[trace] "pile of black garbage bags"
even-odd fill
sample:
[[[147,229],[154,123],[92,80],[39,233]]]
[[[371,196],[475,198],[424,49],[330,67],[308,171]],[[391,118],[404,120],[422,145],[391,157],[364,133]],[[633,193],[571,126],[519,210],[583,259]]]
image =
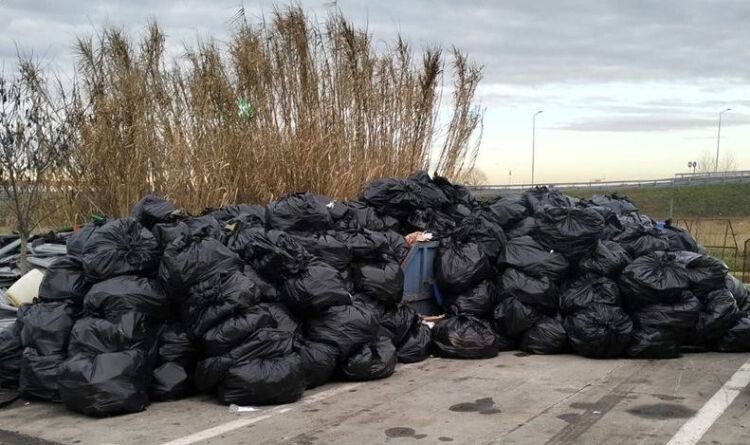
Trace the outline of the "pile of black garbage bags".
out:
[[[537,354],[573,352],[588,357],[670,358],[685,350],[750,351],[750,303],[746,288],[729,274],[724,263],[705,254],[688,233],[671,225],[661,228],[622,196],[597,196],[586,202],[543,187],[485,202],[477,201],[466,188],[420,171],[407,179],[382,179],[366,185],[359,200],[337,201],[310,193],[293,193],[265,206],[242,204],[204,211],[201,216],[191,216],[164,199],[149,195],[135,205],[130,217],[88,224],[68,240],[68,253],[47,270],[36,303],[20,308],[16,324],[0,333],[0,387],[17,388],[24,397],[64,403],[69,409],[96,417],[142,411],[150,402],[180,399],[198,392],[214,394],[222,403],[242,405],[285,404],[299,399],[305,390],[332,381],[359,381],[385,378],[393,374],[397,363],[419,362],[431,355],[450,358],[489,358],[511,348]],[[409,251],[404,235],[417,231],[432,232],[440,242],[435,264],[436,280],[446,317],[430,328],[403,298],[404,276],[401,266]]]

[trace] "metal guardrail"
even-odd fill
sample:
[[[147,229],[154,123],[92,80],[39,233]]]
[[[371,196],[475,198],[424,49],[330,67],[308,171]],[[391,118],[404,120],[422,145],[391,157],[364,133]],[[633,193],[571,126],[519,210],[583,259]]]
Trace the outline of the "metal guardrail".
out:
[[[750,182],[750,170],[746,171],[740,171],[709,173],[679,173],[671,178],[640,180],[598,181],[555,183],[489,185],[473,186],[469,188],[475,191],[514,190],[525,190],[537,186],[552,186],[568,189],[583,188],[629,188],[652,187],[684,186],[714,184]]]

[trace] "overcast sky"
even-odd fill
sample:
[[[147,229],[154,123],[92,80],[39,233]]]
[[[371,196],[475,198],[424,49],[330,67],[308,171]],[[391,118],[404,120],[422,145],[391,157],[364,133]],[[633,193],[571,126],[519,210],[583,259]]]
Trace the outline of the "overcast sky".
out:
[[[518,1],[338,0],[338,7],[356,23],[366,25],[378,41],[389,41],[399,32],[418,47],[438,44],[462,48],[485,69],[479,97],[486,110],[484,135],[477,164],[496,183],[507,183],[509,170],[514,183],[530,181],[532,115],[536,110],[545,110],[537,119],[536,182],[554,182],[663,177],[687,170],[687,161],[699,160],[705,152],[715,153],[718,113],[729,106],[734,109],[723,117],[721,152],[731,153],[742,170],[750,167],[750,0],[524,0]],[[137,35],[151,18],[157,19],[169,36],[169,46],[176,55],[184,44],[209,36],[223,41],[229,32],[231,19],[243,3],[237,0],[144,1],[0,0],[0,63],[12,68],[18,46],[25,52],[32,52],[62,72],[72,67],[72,43],[76,35],[88,35],[104,24],[119,25]],[[250,15],[258,15],[273,8],[274,1],[245,1],[243,6]],[[325,0],[299,2],[322,19],[331,6]]]

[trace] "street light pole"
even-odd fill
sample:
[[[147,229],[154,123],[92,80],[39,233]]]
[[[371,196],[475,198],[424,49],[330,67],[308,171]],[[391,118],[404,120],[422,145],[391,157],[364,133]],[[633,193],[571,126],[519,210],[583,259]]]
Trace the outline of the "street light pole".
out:
[[[535,169],[535,123],[537,115],[543,113],[543,110],[540,110],[533,114],[532,121],[532,160],[531,183],[532,187],[535,183],[534,181]]]
[[[718,131],[717,138],[717,148],[716,152],[715,169],[715,173],[718,172],[719,160],[720,141],[721,133],[721,129],[722,117],[723,113],[730,111],[731,111],[731,108],[728,108],[719,113]]]

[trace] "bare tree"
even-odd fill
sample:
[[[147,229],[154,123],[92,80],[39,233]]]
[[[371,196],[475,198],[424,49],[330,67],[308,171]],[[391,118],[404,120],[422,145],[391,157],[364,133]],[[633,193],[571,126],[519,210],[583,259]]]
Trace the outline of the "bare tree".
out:
[[[55,187],[54,172],[60,160],[64,159],[69,145],[69,133],[63,105],[64,94],[50,94],[47,82],[37,64],[29,60],[19,60],[19,67],[15,77],[9,78],[0,75],[0,185],[7,196],[9,210],[15,221],[15,229],[19,234],[21,242],[20,268],[23,274],[28,270],[27,255],[27,244],[33,230],[37,229],[43,219],[42,204]]]
[[[706,150],[698,162],[697,169],[697,173],[712,173],[716,171],[722,172],[733,171],[737,170],[737,162],[732,152],[728,151],[724,151],[723,155],[719,160],[718,168],[716,168],[716,159],[714,154],[711,150]]]

